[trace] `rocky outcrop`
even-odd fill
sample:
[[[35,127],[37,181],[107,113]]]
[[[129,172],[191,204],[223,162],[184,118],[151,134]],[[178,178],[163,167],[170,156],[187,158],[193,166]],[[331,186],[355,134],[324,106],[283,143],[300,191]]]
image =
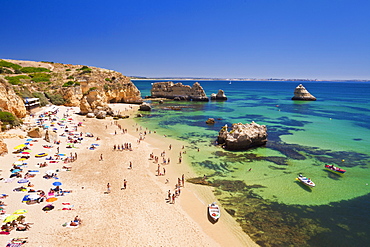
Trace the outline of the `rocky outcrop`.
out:
[[[42,136],[42,130],[40,128],[36,127],[34,128],[33,128],[27,132],[27,135],[32,138],[41,138]]]
[[[174,84],[174,83],[170,81],[168,82],[161,82],[153,83],[151,91],[151,97],[160,98],[174,99],[181,100],[206,101],[210,101],[209,100],[200,84],[197,82],[194,83],[192,87],[179,83]]]
[[[57,141],[58,137],[56,132],[52,131],[51,132],[48,128],[45,133],[45,139],[44,137],[45,141],[46,141],[50,143],[55,143],[53,142]]]
[[[8,153],[7,144],[5,143],[1,140],[0,141],[0,156],[2,156]]]
[[[9,85],[5,80],[1,79],[0,80],[0,107],[3,111],[7,111],[13,114],[19,118],[21,118],[25,117],[27,112],[24,103],[23,99],[16,94],[12,86]]]
[[[315,101],[316,99],[316,97],[315,97],[308,92],[305,87],[301,84],[300,84],[295,88],[294,93],[294,97],[293,95],[292,100],[312,101]]]
[[[144,103],[140,105],[139,108],[140,111],[151,111],[151,107],[148,103]]]
[[[99,111],[96,113],[96,118],[101,119],[105,119],[107,115],[107,112],[105,111],[101,111],[103,110]]]
[[[215,122],[214,118],[209,118],[206,122],[206,124],[215,124]]]
[[[218,138],[218,143],[223,145],[224,148],[228,150],[246,150],[250,148],[261,146],[266,144],[267,140],[267,129],[265,125],[260,125],[254,122],[248,124],[237,123],[232,125],[230,132],[229,132],[226,124],[220,131]]]
[[[222,91],[220,88],[217,94],[212,93],[214,94],[211,94],[211,100],[218,100],[222,101],[227,100],[226,94],[225,96],[223,89]]]

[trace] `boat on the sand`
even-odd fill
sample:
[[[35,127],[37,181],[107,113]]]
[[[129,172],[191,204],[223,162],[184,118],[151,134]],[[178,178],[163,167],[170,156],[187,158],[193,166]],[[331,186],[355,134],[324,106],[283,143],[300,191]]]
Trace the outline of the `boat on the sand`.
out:
[[[208,205],[208,211],[209,215],[212,219],[213,221],[217,221],[220,217],[220,209],[218,205],[214,202],[214,203]]]
[[[325,168],[327,168],[329,170],[340,173],[342,174],[346,172],[347,171],[343,169],[335,166],[333,165],[327,165],[326,163]]]
[[[298,178],[297,176],[297,180],[298,180],[304,184],[305,185],[309,187],[315,187],[315,183],[313,181],[312,182],[310,178],[305,177],[301,174],[299,174]]]

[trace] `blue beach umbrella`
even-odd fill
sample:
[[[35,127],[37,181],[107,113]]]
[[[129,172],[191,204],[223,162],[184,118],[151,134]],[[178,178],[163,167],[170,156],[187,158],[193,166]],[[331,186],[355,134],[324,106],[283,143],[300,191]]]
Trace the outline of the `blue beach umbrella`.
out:
[[[19,169],[15,169],[11,172],[14,173],[16,173],[22,171]]]
[[[94,146],[99,146],[99,144],[91,144]]]
[[[26,139],[27,142],[34,140],[32,139]]]
[[[60,182],[55,182],[51,185],[55,186],[59,186],[63,184]]]
[[[20,183],[26,183],[30,181],[27,179],[21,179],[17,182]]]
[[[60,156],[66,156],[66,154],[57,154]]]

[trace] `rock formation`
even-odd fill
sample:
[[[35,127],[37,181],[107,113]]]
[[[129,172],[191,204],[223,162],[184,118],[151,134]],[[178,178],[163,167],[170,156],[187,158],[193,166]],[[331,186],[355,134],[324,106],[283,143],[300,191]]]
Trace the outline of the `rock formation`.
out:
[[[7,144],[2,141],[4,140],[0,140],[0,156],[2,156],[8,153]]]
[[[211,94],[211,100],[227,100],[226,94],[225,96],[223,89],[222,91],[220,88],[217,94],[212,93],[214,94]]]
[[[42,130],[40,128],[36,127],[34,128],[33,128],[27,132],[27,135],[32,138],[41,138],[42,136]]]
[[[151,91],[151,97],[160,98],[174,99],[176,98],[179,100],[184,100],[203,101],[207,101],[209,100],[200,84],[197,82],[194,83],[192,87],[179,83],[174,84],[174,83],[170,81],[168,82],[161,82],[153,83]]]
[[[260,125],[254,122],[248,124],[236,123],[238,124],[233,124],[230,133],[226,125],[220,130],[218,138],[218,143],[223,145],[225,149],[230,150],[246,150],[250,148],[265,145],[267,141],[267,129],[265,125]]]
[[[55,143],[53,142],[57,141],[58,137],[56,132],[52,131],[51,132],[48,128],[45,133],[45,139],[44,137],[45,141],[46,141],[50,143]]]
[[[214,124],[215,122],[214,118],[209,118],[206,122],[206,124]]]
[[[151,107],[148,103],[144,103],[140,105],[139,108],[140,111],[151,111]]]
[[[292,100],[312,101],[315,101],[316,99],[316,97],[315,97],[308,92],[305,87],[301,84],[300,84],[295,88],[294,93],[294,97],[293,95]]]
[[[0,107],[3,111],[7,111],[13,114],[19,118],[21,118],[25,117],[27,112],[24,103],[23,99],[16,94],[12,86],[9,84],[4,80],[0,79]]]

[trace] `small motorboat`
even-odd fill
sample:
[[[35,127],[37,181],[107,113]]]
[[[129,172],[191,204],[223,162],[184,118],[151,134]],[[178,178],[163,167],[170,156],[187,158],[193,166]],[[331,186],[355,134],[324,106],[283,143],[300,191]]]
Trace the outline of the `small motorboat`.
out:
[[[297,177],[297,181],[298,180],[301,182],[305,185],[311,187],[315,187],[315,183],[310,180],[312,179],[303,176],[302,174],[299,174],[299,177]]]
[[[214,202],[214,203],[208,205],[208,211],[209,215],[213,221],[217,221],[220,217],[220,209],[218,205]]]
[[[335,166],[333,165],[327,165],[326,163],[325,168],[327,168],[329,170],[340,173],[342,174],[346,172],[347,171],[343,169]]]

